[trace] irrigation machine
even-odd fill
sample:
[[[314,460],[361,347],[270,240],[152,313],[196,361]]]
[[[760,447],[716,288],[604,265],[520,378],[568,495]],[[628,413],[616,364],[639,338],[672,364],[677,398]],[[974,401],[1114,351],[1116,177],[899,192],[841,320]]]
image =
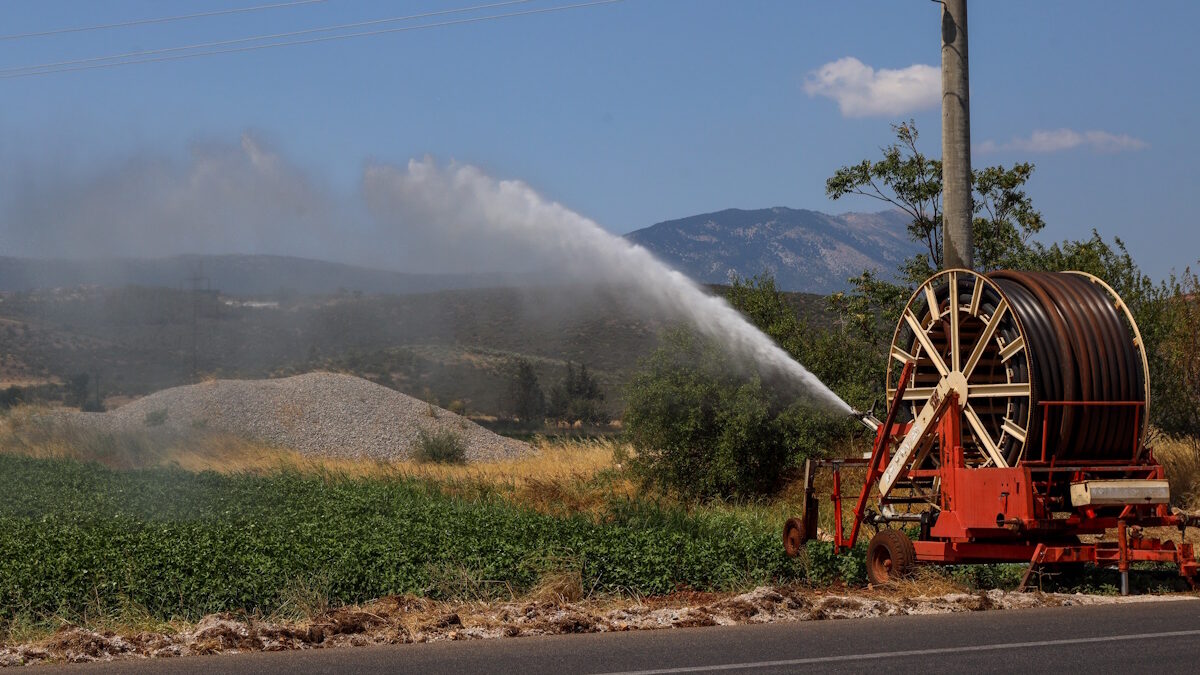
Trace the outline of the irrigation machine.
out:
[[[866,566],[870,582],[881,584],[906,574],[918,563],[951,564],[1009,562],[1029,562],[1021,588],[1039,566],[1082,562],[1119,569],[1122,594],[1128,593],[1129,564],[1139,561],[1170,563],[1193,586],[1198,566],[1191,545],[1148,536],[1148,528],[1178,528],[1181,534],[1198,519],[1171,508],[1165,472],[1145,443],[1148,421],[1149,373],[1141,336],[1131,313],[1117,293],[1099,278],[1082,272],[1048,273],[997,271],[986,274],[951,268],[924,281],[907,304],[892,340],[886,378],[887,409],[882,422],[871,414],[854,413],[875,435],[872,452],[862,459],[810,460],[806,467],[804,515],[788,520],[783,534],[786,553],[796,555],[817,533],[818,504],[813,481],[819,469],[832,470],[833,544],[837,552],[854,546],[864,525],[877,530],[868,544]],[[849,534],[843,531],[842,469],[865,468],[865,482],[854,505]],[[1102,535],[1115,530],[1115,541]]]

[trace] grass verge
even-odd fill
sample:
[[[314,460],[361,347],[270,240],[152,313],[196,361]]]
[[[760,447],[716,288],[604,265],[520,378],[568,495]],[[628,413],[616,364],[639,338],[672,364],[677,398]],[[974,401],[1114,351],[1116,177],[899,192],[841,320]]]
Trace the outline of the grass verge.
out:
[[[597,515],[550,516],[493,494],[464,499],[444,492],[432,481],[400,475],[358,477],[285,471],[261,475],[194,473],[177,468],[115,470],[71,460],[0,456],[0,605],[5,623],[27,615],[81,621],[135,607],[157,620],[190,619],[221,611],[275,612],[323,601],[336,606],[401,593],[440,597],[509,598],[540,587],[561,594],[593,593],[662,594],[680,589],[729,590],[803,577],[803,566],[783,556],[775,527],[732,509],[693,510],[639,499],[615,498]]]

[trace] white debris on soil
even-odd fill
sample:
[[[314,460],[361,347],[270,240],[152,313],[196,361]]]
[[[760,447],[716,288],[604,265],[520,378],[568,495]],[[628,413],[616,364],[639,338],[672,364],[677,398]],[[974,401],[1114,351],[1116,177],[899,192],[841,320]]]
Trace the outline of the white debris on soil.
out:
[[[218,380],[163,390],[104,413],[61,412],[55,419],[80,428],[102,432],[181,436],[209,432],[225,433],[292,449],[311,455],[388,460],[408,459],[420,433],[453,432],[464,442],[467,460],[493,460],[517,456],[531,451],[527,444],[492,433],[460,415],[355,376],[318,372],[280,379],[258,380]]]
[[[762,587],[740,595],[684,593],[614,608],[613,601],[533,601],[486,604],[438,602],[409,596],[390,596],[364,606],[337,608],[300,623],[274,622],[223,614],[207,616],[189,629],[173,633],[146,632],[123,636],[68,625],[40,643],[0,646],[0,666],[48,662],[81,662],[228,653],[544,635],[927,614],[1186,599],[1193,596],[1137,596],[1133,597],[1005,592],[1001,590],[912,597],[867,591],[861,594],[829,594],[796,587]]]

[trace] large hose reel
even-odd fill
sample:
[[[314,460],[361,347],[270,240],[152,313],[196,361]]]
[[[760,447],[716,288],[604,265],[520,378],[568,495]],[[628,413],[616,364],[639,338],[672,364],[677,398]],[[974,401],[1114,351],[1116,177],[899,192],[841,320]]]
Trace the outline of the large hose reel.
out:
[[[1149,398],[1147,361],[1138,327],[1126,305],[1111,287],[1092,275],[1080,272],[1047,273],[1001,270],[985,275],[957,268],[941,272],[921,284],[902,313],[891,347],[887,379],[888,404],[892,403],[905,362],[915,364],[903,393],[904,406],[914,419],[939,389],[957,393],[962,416],[964,452],[974,466],[1015,466],[1023,461],[1044,459],[1056,461],[1133,460],[1147,427]]]

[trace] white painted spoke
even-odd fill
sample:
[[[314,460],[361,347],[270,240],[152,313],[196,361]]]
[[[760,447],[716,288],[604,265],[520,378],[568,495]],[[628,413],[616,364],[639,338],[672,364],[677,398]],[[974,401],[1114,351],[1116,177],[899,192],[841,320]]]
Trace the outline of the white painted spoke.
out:
[[[1008,310],[1007,300],[1002,299],[997,306],[962,370],[963,374],[969,381],[970,377],[999,326],[1005,314]]]
[[[926,356],[931,360],[941,376],[944,377],[950,372],[941,356],[934,348],[933,344],[915,316],[907,309],[904,314],[904,319],[915,333],[916,337],[920,344]]]
[[[976,278],[974,282],[972,296],[969,308],[969,314],[972,316],[978,316],[979,309],[981,304],[983,290],[985,285],[981,279]]]
[[[891,347],[891,356],[901,363],[916,362],[917,358],[913,355],[894,345]]]
[[[956,371],[960,370],[961,364],[960,346],[958,292],[957,273],[950,272],[949,281],[950,300],[949,304],[950,322],[950,332],[951,370]]]
[[[936,391],[936,387],[907,387],[901,400],[910,401],[923,401],[928,399]],[[895,395],[896,389],[889,389],[888,394],[889,400],[893,400]]]
[[[1006,467],[1007,464],[1001,455],[996,444],[985,427],[981,419],[969,403],[963,407],[964,415],[973,431],[976,438],[982,447],[985,453],[997,467]]]
[[[968,392],[968,398],[987,397],[1029,396],[1031,391],[1029,383],[1016,382],[1016,383],[969,385]]]
[[[929,310],[930,315],[933,321],[936,321],[941,315],[939,304],[931,284],[924,285],[924,290]]]
[[[1018,441],[1024,443],[1026,439],[1026,430],[1017,425],[1016,423],[1009,419],[1005,418],[1001,428]]]
[[[1017,339],[1006,345],[1000,350],[1000,355],[1002,362],[1006,362],[1012,357],[1024,349],[1025,344],[1023,336],[1019,336]]]

